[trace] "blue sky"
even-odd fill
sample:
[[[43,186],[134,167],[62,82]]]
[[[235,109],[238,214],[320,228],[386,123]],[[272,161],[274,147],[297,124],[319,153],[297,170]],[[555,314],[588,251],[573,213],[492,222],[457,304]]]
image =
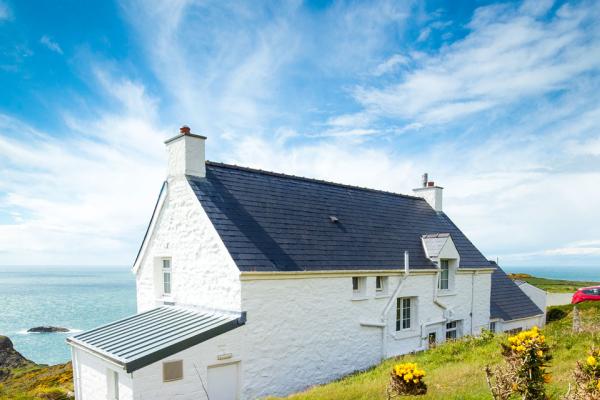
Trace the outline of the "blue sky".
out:
[[[600,30],[600,3],[538,0],[519,2],[452,1],[300,2],[148,1],[48,2],[0,0],[0,264],[132,264],[165,173],[164,139],[174,135],[183,123],[208,137],[208,159],[406,193],[410,193],[426,170],[444,189],[444,209],[486,255],[506,265],[598,265],[600,261]]]

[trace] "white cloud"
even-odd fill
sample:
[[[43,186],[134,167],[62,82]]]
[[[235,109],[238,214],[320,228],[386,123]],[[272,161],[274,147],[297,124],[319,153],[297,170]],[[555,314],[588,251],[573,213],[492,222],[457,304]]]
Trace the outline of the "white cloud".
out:
[[[407,65],[410,61],[408,57],[400,54],[395,54],[389,58],[384,62],[378,65],[375,69],[373,73],[374,76],[380,76],[395,70],[398,66],[403,65]]]
[[[360,87],[355,90],[355,98],[372,114],[412,119],[427,123],[445,122],[528,98],[562,90],[584,74],[596,72],[600,69],[600,59],[596,56],[600,51],[600,28],[591,22],[600,17],[600,6],[587,3],[578,7],[565,5],[548,21],[536,19],[524,11],[511,9],[506,6],[489,6],[478,9],[469,25],[471,32],[463,39],[441,49],[438,53],[423,57],[418,65],[402,77],[400,82],[382,88]]]
[[[11,220],[0,224],[0,264],[121,264],[131,262],[152,209],[164,174],[162,141],[169,134],[156,129],[156,119],[146,111],[152,108],[153,100],[145,96],[143,88],[131,81],[104,78],[106,94],[124,106],[120,114],[102,113],[97,120],[85,120],[70,116],[71,131],[58,138],[46,132],[39,131],[16,119],[0,114],[0,165],[5,172],[0,187],[3,193],[0,214],[13,216]]]
[[[10,20],[11,18],[11,12],[8,6],[5,2],[0,0],[0,22],[4,21],[5,20]]]
[[[63,51],[59,44],[47,35],[43,35],[40,39],[40,43],[47,47],[50,50],[57,53],[62,55]]]

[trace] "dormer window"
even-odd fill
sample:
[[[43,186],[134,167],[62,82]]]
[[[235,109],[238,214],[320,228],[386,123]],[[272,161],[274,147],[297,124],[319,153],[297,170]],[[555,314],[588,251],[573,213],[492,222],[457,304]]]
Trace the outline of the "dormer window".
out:
[[[438,288],[441,290],[448,290],[449,288],[450,273],[449,260],[440,260],[440,272],[439,277]]]

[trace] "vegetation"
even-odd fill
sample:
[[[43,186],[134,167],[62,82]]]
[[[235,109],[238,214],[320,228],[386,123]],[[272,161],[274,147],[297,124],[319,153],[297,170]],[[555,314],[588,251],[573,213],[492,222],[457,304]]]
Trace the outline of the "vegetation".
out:
[[[428,351],[387,360],[372,369],[354,374],[329,384],[314,387],[304,392],[289,396],[288,400],[324,400],[387,399],[386,389],[392,369],[396,364],[409,362],[416,363],[428,373],[425,379],[428,391],[421,399],[491,399],[486,380],[485,369],[487,365],[498,366],[502,361],[501,344],[507,342],[507,335],[485,335],[480,338],[468,338],[444,344]],[[566,395],[570,384],[575,385],[573,372],[577,367],[578,360],[585,359],[592,347],[600,348],[600,303],[583,303],[578,306],[583,324],[583,332],[576,334],[572,332],[572,306],[568,305],[557,307],[569,314],[564,318],[549,324],[544,329],[545,339],[552,353],[552,363],[545,370],[553,377],[546,385],[546,394],[552,399],[559,399]],[[409,398],[404,395],[398,398]]]
[[[36,365],[21,369],[14,369],[8,377],[0,381],[0,400],[38,400],[42,399],[49,400],[65,400],[72,399],[73,388],[71,363],[50,366]]]
[[[558,280],[535,277],[528,274],[515,273],[507,275],[514,280],[520,280],[528,282],[528,283],[546,291],[556,293],[572,293],[583,287],[600,285],[600,282],[584,281],[580,281]]]

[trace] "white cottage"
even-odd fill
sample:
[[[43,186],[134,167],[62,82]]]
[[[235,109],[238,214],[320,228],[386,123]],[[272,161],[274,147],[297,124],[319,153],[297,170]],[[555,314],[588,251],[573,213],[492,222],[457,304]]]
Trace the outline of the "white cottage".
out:
[[[80,400],[197,399],[223,400],[260,398],[269,395],[285,395],[371,366],[388,357],[425,349],[435,343],[479,333],[493,322],[509,323],[518,307],[517,323],[525,327],[542,313],[526,296],[499,296],[500,308],[491,306],[492,274],[500,269],[486,259],[442,211],[442,189],[427,180],[410,196],[205,161],[205,137],[192,134],[186,126],[179,135],[167,141],[168,173],[133,269],[137,283],[138,314],[69,338],[72,348],[76,398]],[[500,278],[499,295],[517,286]]]

